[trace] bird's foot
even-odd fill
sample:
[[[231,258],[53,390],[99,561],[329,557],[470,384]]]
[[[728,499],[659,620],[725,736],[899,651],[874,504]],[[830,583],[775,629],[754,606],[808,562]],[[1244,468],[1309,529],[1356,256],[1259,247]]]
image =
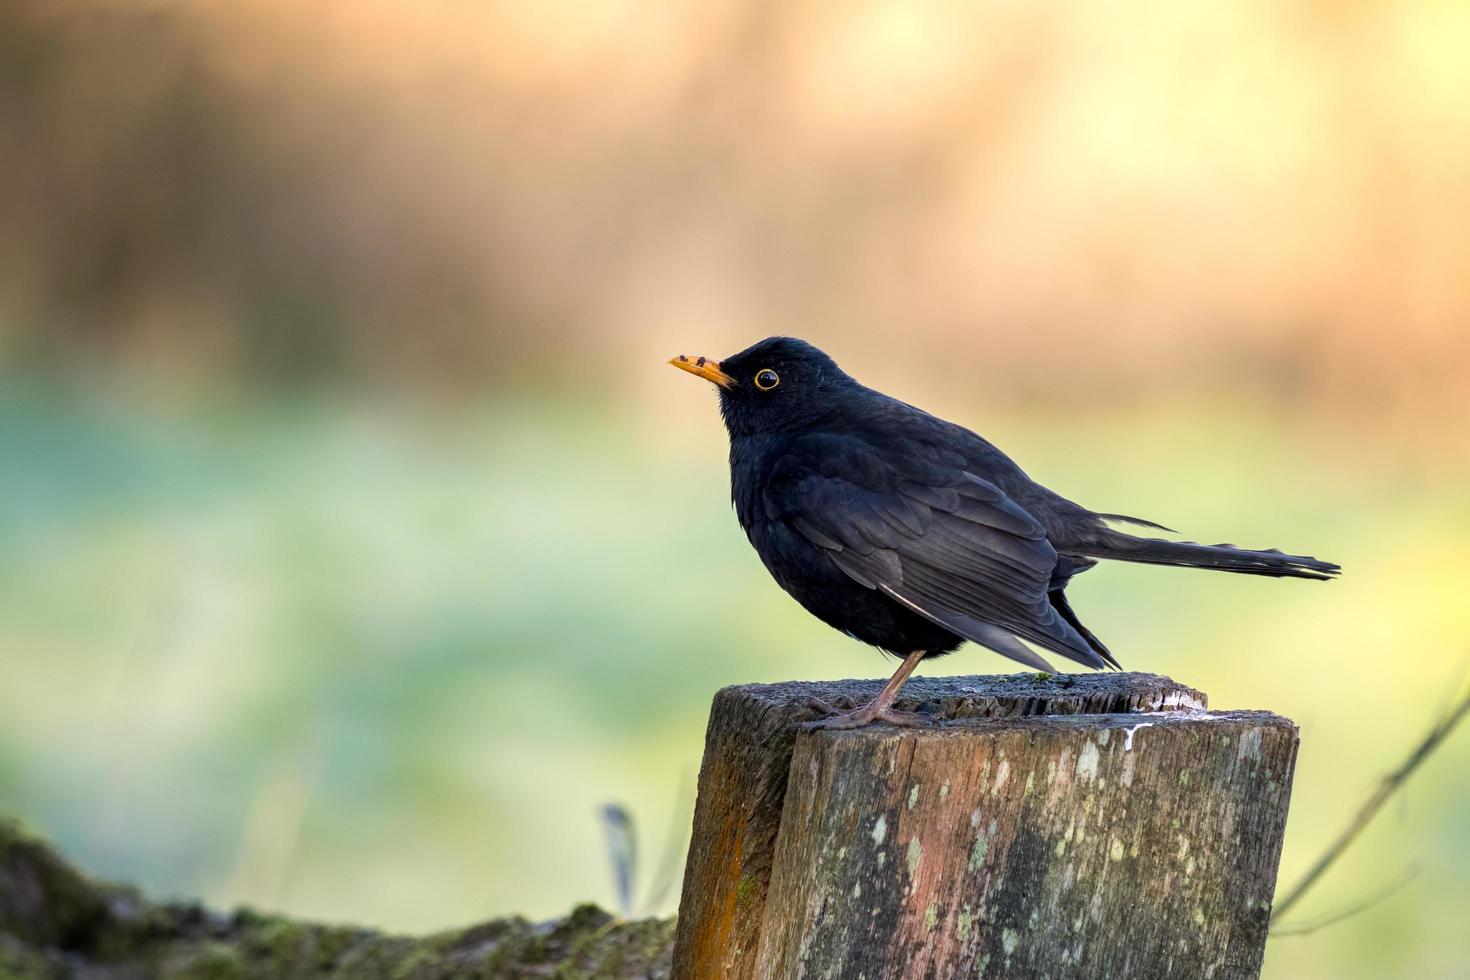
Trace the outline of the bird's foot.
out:
[[[845,695],[840,695],[831,702],[815,696],[808,697],[804,703],[807,707],[825,716],[838,714],[844,711],[850,711],[857,708],[857,704],[852,698]]]
[[[876,707],[872,704],[851,710],[841,711],[819,698],[810,698],[807,705],[829,716],[801,725],[803,729],[812,731],[823,730],[842,730],[862,728],[877,722],[885,722],[894,726],[911,728],[926,727],[933,723],[933,719],[926,715],[901,711],[888,707]],[[838,700],[851,708],[852,700],[844,697]]]

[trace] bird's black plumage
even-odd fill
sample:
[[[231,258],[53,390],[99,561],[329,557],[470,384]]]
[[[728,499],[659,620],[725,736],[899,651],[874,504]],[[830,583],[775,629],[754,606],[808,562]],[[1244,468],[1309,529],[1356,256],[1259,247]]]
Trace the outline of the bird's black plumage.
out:
[[[1083,626],[1064,596],[1069,579],[1104,558],[1209,568],[1261,575],[1327,579],[1339,568],[1313,558],[1132,536],[1109,526],[1121,520],[1165,530],[1150,522],[1092,512],[1033,482],[1011,459],[977,434],[859,384],[818,348],[796,338],[772,337],[717,363],[676,357],[675,364],[719,383],[720,408],[729,433],[732,497],[739,521],[774,579],[812,614],[854,638],[901,655],[923,650],[931,657],[951,651],[968,639],[1035,668],[1049,669],[1032,645],[1092,668],[1118,665],[1106,647]]]

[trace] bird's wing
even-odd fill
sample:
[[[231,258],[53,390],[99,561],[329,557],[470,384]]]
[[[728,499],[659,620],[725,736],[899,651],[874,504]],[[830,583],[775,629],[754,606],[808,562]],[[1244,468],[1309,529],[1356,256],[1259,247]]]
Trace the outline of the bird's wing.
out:
[[[883,453],[853,435],[811,435],[796,439],[775,463],[764,493],[768,518],[785,521],[857,583],[883,592],[899,603],[958,634],[1037,669],[1051,669],[1017,637],[1093,668],[1105,663],[1048,600],[1048,588],[1059,560],[1041,525],[994,484],[965,470],[963,460],[939,447],[910,443],[897,452]]]

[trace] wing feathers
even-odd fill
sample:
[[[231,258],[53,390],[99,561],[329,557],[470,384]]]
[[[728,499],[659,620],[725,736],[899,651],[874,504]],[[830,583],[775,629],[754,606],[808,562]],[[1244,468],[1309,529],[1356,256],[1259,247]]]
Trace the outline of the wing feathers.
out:
[[[945,611],[932,612],[924,606],[910,599],[900,591],[886,586],[880,586],[881,591],[918,614],[994,651],[1037,670],[1052,672],[1051,665],[1014,636],[992,625],[958,614]]]
[[[834,552],[841,552],[845,549],[843,543],[830,536],[801,516],[792,516],[791,520],[792,524],[800,534],[819,547]]]
[[[864,588],[877,589],[921,615],[965,637],[1037,669],[1051,669],[1021,641],[1025,640],[1091,667],[1105,664],[1064,605],[1060,610],[1049,600],[1049,589],[1061,563],[1041,524],[995,485],[964,470],[960,464],[886,457],[847,440],[836,454],[830,439],[803,447],[801,439],[780,462],[766,491],[767,512],[784,519],[806,540],[822,550],[841,571]]]
[[[947,487],[936,487],[910,481],[903,481],[898,484],[899,493],[939,510],[951,512],[958,507],[959,495],[957,491]]]

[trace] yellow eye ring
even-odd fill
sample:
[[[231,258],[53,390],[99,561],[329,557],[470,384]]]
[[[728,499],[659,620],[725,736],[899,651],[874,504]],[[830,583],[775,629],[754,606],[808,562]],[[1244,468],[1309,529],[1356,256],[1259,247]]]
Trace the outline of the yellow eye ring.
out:
[[[768,391],[773,389],[779,385],[780,381],[779,375],[774,370],[768,369],[762,369],[756,373],[753,380],[756,387],[763,391]]]

